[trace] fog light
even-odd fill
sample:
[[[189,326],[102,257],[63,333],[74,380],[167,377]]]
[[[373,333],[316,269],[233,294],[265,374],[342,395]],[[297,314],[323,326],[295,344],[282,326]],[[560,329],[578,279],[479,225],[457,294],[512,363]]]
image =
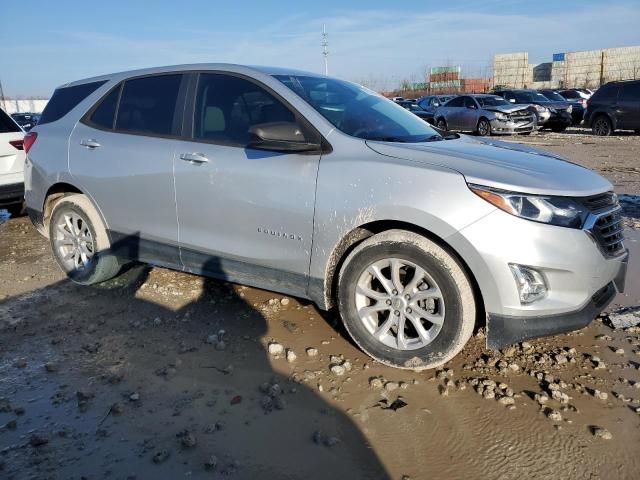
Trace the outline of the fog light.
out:
[[[528,304],[539,300],[545,297],[547,293],[547,286],[543,276],[540,272],[532,268],[516,264],[509,264],[509,266],[515,279],[519,294],[520,302],[523,304]]]

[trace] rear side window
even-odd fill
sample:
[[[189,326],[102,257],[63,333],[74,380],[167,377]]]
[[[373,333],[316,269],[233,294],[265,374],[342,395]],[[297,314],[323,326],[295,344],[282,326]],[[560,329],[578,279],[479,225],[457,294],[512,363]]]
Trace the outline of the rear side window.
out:
[[[7,133],[20,132],[21,130],[14,120],[7,115],[4,111],[0,109],[0,133]]]
[[[87,97],[101,86],[105,84],[107,80],[103,81],[88,83],[75,86],[56,89],[52,97],[47,104],[38,123],[40,125],[57,121],[68,113]]]
[[[623,85],[621,94],[620,99],[624,101],[640,101],[640,82],[636,83],[628,83]]]
[[[92,113],[89,121],[96,126],[108,129],[113,129],[114,125],[116,110],[122,85],[115,88],[105,97],[102,100]]]
[[[576,91],[565,91],[560,94],[565,98],[570,99],[582,98],[581,97]]]
[[[444,105],[447,107],[463,107],[464,105],[464,97],[456,97],[451,100]]]
[[[612,102],[616,100],[618,95],[619,85],[605,85],[599,88],[593,96],[593,100],[596,100],[602,102]]]
[[[164,136],[173,134],[174,117],[182,76],[181,74],[173,74],[148,77],[129,80],[124,83],[119,104],[116,122],[116,130],[123,132],[131,132]]]

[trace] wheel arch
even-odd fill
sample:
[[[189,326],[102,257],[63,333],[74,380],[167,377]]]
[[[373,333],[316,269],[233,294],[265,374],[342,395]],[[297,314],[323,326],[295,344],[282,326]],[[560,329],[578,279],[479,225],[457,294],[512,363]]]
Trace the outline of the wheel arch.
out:
[[[339,273],[346,259],[353,249],[364,240],[374,235],[385,231],[397,229],[409,231],[421,235],[437,244],[458,261],[471,283],[476,302],[477,319],[484,318],[485,310],[483,295],[473,272],[467,263],[455,249],[442,238],[428,229],[412,223],[398,220],[376,220],[361,225],[353,229],[343,236],[334,247],[329,257],[325,273],[323,293],[324,301],[324,307],[328,309],[333,308],[336,304],[337,288]]]
[[[598,110],[593,113],[591,117],[590,126],[592,126],[599,117],[603,117],[607,118],[610,123],[612,127],[612,132],[617,129],[617,125],[616,116],[607,110]]]

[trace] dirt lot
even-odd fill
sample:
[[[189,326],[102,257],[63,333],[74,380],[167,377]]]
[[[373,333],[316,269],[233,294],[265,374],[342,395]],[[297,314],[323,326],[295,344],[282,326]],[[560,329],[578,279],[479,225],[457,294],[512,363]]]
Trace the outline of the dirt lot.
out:
[[[80,287],[65,279],[53,262],[47,241],[38,235],[24,216],[0,225],[0,478],[117,479],[235,478],[239,479],[516,478],[640,478],[640,328],[612,329],[607,318],[601,318],[582,331],[518,345],[497,353],[484,348],[483,331],[478,331],[465,350],[443,370],[417,373],[390,369],[373,362],[349,342],[334,315],[321,313],[312,305],[264,291],[209,280],[159,268],[133,268],[117,280],[96,288]],[[574,130],[564,134],[542,134],[514,139],[550,149],[606,175],[625,198],[628,244],[633,253],[627,290],[609,309],[640,304],[640,207],[631,203],[640,193],[640,136],[591,137]],[[336,375],[329,367],[341,364],[343,375]]]

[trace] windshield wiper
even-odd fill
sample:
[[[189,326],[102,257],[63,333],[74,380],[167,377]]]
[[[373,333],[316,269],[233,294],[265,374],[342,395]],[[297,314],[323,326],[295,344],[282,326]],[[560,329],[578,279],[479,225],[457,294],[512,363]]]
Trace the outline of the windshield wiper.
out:
[[[406,140],[405,140],[400,137],[386,136],[388,137],[371,137],[367,138],[367,140],[378,141],[391,142],[406,143]]]

